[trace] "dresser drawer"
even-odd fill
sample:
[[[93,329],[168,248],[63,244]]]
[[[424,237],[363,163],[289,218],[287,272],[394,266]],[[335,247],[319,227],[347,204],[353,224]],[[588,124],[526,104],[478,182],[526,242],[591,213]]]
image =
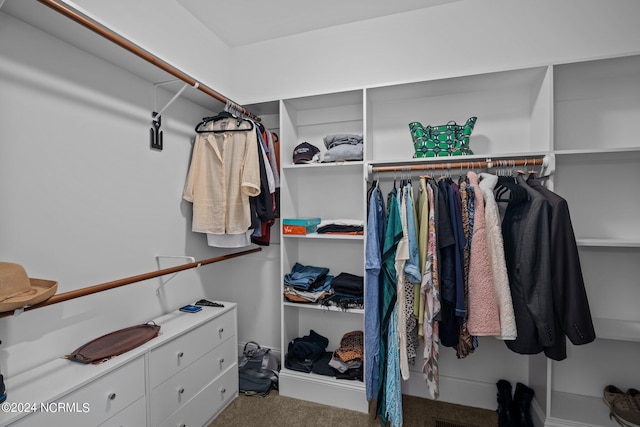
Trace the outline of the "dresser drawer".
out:
[[[235,310],[232,310],[209,322],[200,326],[189,332],[151,351],[149,371],[151,388],[154,388],[179,371],[183,369],[220,344],[235,335]]]
[[[237,348],[235,339],[229,339],[197,360],[180,372],[152,390],[151,395],[151,401],[152,425],[156,426],[195,396],[213,380],[228,368],[235,373],[237,382]]]
[[[141,398],[103,423],[98,426],[100,427],[137,427],[146,426],[146,411],[145,398]]]
[[[50,410],[35,413],[20,420],[11,425],[17,427],[39,427],[47,425],[74,426],[84,427],[97,425],[120,412],[145,394],[144,359],[140,357],[59,399],[47,406]],[[87,369],[93,368],[88,364]]]
[[[234,366],[186,403],[179,411],[175,413],[162,423],[159,427],[203,427],[208,421],[237,396],[238,386],[238,379],[237,368]]]

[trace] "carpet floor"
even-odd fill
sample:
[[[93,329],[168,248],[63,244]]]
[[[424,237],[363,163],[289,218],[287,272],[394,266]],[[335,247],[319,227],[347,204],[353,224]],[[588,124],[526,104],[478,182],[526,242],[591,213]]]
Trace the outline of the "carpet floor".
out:
[[[348,427],[381,427],[380,420],[372,415],[296,399],[279,395],[276,390],[265,397],[239,395],[208,427],[258,426],[263,427],[321,427],[325,426]],[[413,396],[403,395],[403,427],[494,427],[498,425],[497,412],[489,410],[430,400]]]

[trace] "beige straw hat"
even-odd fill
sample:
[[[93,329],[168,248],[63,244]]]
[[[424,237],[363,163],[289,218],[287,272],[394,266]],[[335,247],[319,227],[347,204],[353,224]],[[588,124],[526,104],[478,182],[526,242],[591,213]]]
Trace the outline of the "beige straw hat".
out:
[[[21,307],[34,305],[44,301],[56,293],[58,283],[56,281],[39,279],[29,278],[24,268],[20,264],[5,262],[0,262],[0,312],[11,311]]]

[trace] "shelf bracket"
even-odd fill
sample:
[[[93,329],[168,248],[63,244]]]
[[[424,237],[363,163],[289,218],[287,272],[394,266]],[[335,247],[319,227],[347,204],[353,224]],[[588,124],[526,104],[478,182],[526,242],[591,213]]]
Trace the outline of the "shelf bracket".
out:
[[[185,259],[191,263],[195,263],[195,258],[190,256],[166,256],[160,255],[155,257],[159,270],[161,269],[160,262],[161,258]],[[160,292],[163,287],[180,272],[174,272],[170,277],[165,280],[160,279],[162,284],[156,289],[156,295],[160,296]],[[199,263],[195,268],[201,267]]]

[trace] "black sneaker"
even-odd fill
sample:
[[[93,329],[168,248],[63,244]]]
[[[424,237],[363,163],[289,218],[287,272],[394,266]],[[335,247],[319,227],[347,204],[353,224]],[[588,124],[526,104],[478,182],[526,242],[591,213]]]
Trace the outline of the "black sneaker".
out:
[[[7,396],[6,393],[5,385],[3,380],[3,376],[4,375],[0,374],[0,403],[4,402],[5,401]]]

